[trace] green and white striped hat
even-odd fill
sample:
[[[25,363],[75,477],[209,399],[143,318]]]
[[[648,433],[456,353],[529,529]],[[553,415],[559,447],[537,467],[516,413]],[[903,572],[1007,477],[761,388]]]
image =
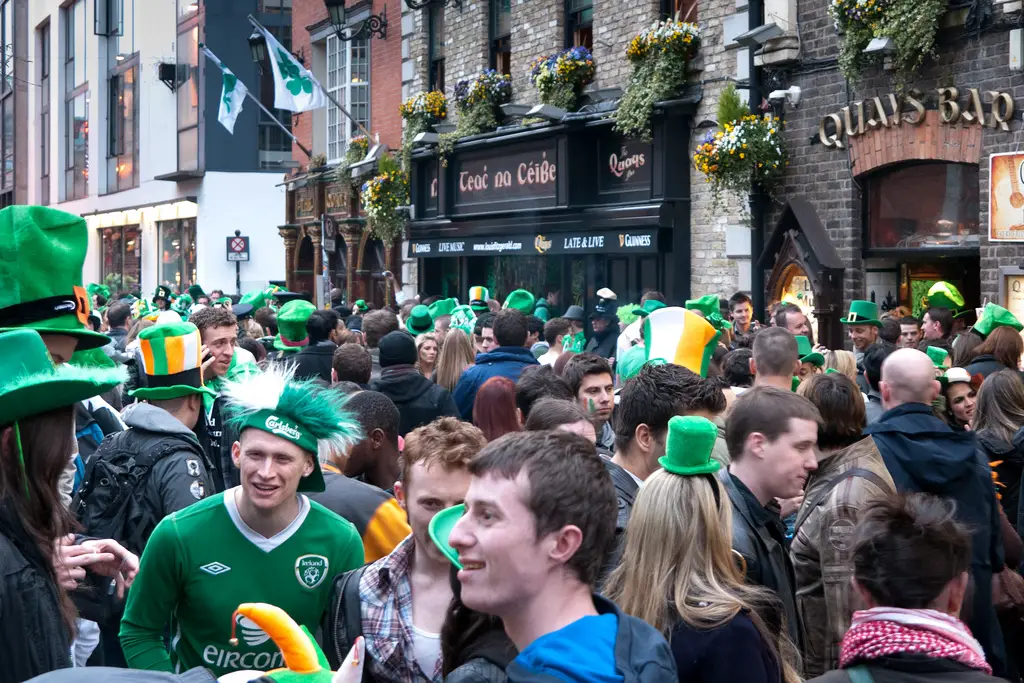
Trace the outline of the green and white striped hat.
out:
[[[159,323],[139,333],[140,349],[145,375],[145,386],[131,391],[130,395],[139,399],[168,400],[195,394],[205,394],[215,398],[215,393],[205,386],[202,374],[202,339],[195,324],[186,322]]]

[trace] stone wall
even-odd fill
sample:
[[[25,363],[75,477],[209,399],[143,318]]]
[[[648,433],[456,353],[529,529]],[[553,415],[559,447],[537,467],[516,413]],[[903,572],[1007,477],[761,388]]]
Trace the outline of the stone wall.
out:
[[[656,0],[621,1],[613,3],[614,11],[602,11],[607,5],[599,0],[595,4],[593,27],[593,52],[597,68],[596,88],[624,87],[628,80],[629,67],[625,54],[625,49],[631,39],[641,30],[652,24],[658,17],[660,3]]]
[[[539,96],[529,81],[530,63],[538,57],[564,49],[565,33],[565,4],[559,1],[537,2],[537,0],[512,0],[511,27],[511,65],[513,81],[513,101],[524,103],[539,103]]]

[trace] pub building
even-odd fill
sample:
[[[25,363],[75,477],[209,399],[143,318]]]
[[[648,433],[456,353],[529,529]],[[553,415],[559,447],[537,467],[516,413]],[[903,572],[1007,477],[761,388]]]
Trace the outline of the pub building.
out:
[[[516,288],[525,288],[539,297],[552,294],[553,315],[576,303],[589,310],[602,286],[614,290],[620,303],[637,302],[644,290],[661,290],[673,301],[684,301],[690,294],[690,196],[689,131],[699,94],[688,94],[680,99],[660,104],[654,119],[652,143],[621,138],[604,114],[568,114],[555,124],[508,125],[491,134],[460,139],[444,165],[433,148],[419,149],[413,156],[410,198],[412,203],[406,257],[418,261],[418,292],[454,298],[466,302],[470,286],[485,285],[499,301]]]

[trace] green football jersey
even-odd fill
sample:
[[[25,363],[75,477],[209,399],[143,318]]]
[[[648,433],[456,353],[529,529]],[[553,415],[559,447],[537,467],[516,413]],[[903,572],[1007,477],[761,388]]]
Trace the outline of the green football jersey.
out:
[[[265,538],[246,526],[238,512],[233,488],[170,515],[158,524],[145,548],[139,573],[129,593],[120,633],[123,648],[130,668],[183,671],[198,666],[209,668],[218,676],[240,669],[269,670],[283,665],[282,655],[267,634],[254,623],[239,614],[236,626],[237,647],[230,645],[233,613],[241,603],[262,602],[282,608],[299,624],[315,633],[326,609],[333,577],[363,564],[363,546],[354,525],[300,494],[300,513],[290,525],[272,538]],[[162,645],[165,624],[171,623],[171,653]]]

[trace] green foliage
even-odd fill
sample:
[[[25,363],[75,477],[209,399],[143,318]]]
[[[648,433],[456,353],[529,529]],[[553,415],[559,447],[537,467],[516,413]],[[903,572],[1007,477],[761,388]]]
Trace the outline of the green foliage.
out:
[[[469,105],[460,110],[455,131],[451,133],[440,134],[439,139],[438,152],[443,166],[447,168],[447,161],[452,152],[457,141],[462,138],[487,133],[495,130],[498,124],[495,107],[486,101]]]
[[[726,125],[740,120],[749,113],[748,109],[741,99],[734,84],[730,82],[720,95],[717,107],[717,122],[722,128]]]

